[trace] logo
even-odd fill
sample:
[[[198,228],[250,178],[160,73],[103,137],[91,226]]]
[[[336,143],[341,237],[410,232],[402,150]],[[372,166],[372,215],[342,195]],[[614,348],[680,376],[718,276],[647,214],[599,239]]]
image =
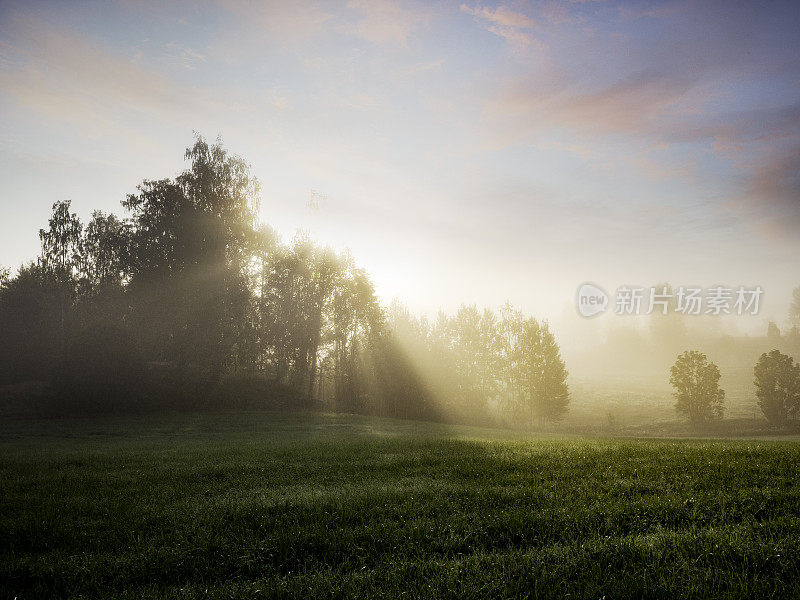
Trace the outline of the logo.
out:
[[[576,299],[577,309],[580,315],[587,318],[595,316],[603,312],[608,308],[609,300],[608,294],[600,287],[590,283],[584,283],[578,289]]]

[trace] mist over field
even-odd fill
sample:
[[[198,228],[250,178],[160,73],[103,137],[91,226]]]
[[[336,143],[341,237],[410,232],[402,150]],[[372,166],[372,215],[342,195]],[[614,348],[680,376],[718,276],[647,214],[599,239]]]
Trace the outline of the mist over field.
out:
[[[0,2],[0,537],[0,596],[12,598],[798,598],[800,476],[800,10],[794,2],[598,0],[493,0],[489,2],[392,0],[67,2]]]

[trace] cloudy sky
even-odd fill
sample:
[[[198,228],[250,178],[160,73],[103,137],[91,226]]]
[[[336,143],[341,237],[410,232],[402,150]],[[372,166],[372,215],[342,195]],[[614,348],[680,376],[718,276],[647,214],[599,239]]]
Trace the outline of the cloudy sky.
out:
[[[301,227],[323,242],[350,248],[357,261],[371,272],[383,299],[402,298],[415,310],[453,309],[463,302],[496,306],[508,300],[537,315],[557,315],[585,280],[613,289],[620,284],[763,285],[766,317],[784,320],[791,287],[800,283],[800,11],[796,3],[559,1],[486,3],[460,0],[436,3],[369,0],[270,3],[223,0],[215,2],[1,2],[0,17],[0,265],[15,267],[38,253],[38,232],[55,200],[70,199],[83,219],[95,208],[120,212],[119,201],[141,181],[175,175],[195,130],[211,139],[221,134],[227,147],[249,160],[263,185],[262,218],[288,237]]]

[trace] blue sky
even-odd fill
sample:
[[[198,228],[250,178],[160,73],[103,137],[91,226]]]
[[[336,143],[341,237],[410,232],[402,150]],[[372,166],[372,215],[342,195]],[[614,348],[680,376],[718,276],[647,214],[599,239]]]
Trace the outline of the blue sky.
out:
[[[211,139],[221,134],[227,147],[249,160],[263,184],[262,218],[289,238],[299,227],[337,248],[347,247],[371,273],[383,298],[401,297],[415,310],[453,309],[463,301],[496,306],[508,300],[537,315],[558,316],[581,282],[594,280],[610,290],[621,284],[763,285],[765,317],[784,321],[791,288],[800,283],[800,33],[800,9],[796,3],[678,2],[399,2],[355,0],[339,2],[219,2],[3,2],[0,10],[0,264],[14,267],[38,253],[37,233],[55,200],[68,199],[84,219],[95,209],[120,212],[119,202],[141,179],[174,176],[195,130]],[[320,194],[319,211],[308,208],[313,190]]]

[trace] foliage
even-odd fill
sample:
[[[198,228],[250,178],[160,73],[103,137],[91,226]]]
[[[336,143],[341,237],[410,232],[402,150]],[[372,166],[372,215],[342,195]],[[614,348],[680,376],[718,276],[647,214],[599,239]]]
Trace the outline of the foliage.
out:
[[[789,315],[789,319],[792,324],[797,326],[800,325],[800,286],[793,289],[792,297],[792,301],[790,307]]]
[[[794,418],[800,408],[800,365],[794,362],[791,356],[786,355],[775,349],[768,353],[763,353],[754,368],[756,395],[758,399],[758,404],[765,416],[772,425],[781,426],[785,424],[788,418]]]
[[[0,290],[0,327],[4,343],[0,345],[0,381],[44,380],[53,376],[61,355],[61,330],[64,325],[62,318],[63,296],[61,292],[63,284],[52,271],[39,264],[31,263],[20,268],[16,276],[6,281]]]
[[[674,396],[676,400],[675,408],[680,413],[687,417],[691,423],[698,424],[705,423],[716,418],[721,418],[724,410],[724,403],[725,393],[719,386],[720,373],[718,367],[707,359],[706,355],[698,351],[686,351],[679,356],[670,370],[670,383],[675,389]]]
[[[56,202],[53,206],[48,229],[40,229],[39,233],[42,249],[40,261],[45,268],[57,274],[60,278],[67,279],[74,276],[75,267],[80,260],[81,253],[82,225],[76,214],[70,212],[71,201]]]
[[[498,315],[487,309],[480,311],[474,306],[462,305],[453,316],[440,313],[432,325],[425,318],[415,319],[397,303],[390,312],[390,329],[398,332],[412,355],[418,356],[424,377],[435,385],[434,393],[450,413],[464,415],[472,422],[485,422],[493,409],[518,425],[527,425],[536,420],[541,423],[561,419],[566,412],[569,400],[566,369],[557,343],[548,323],[525,317],[507,303]]]

